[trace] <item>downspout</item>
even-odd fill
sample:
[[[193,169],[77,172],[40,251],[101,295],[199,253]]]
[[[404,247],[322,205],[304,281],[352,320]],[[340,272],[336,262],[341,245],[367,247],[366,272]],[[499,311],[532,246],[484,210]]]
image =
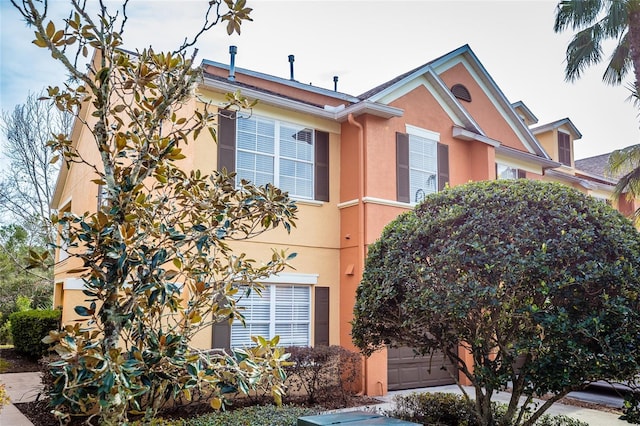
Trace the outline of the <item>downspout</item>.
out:
[[[365,250],[365,223],[364,200],[364,182],[365,178],[364,165],[364,143],[363,126],[355,120],[352,113],[348,113],[348,122],[358,129],[358,165],[360,174],[359,178],[358,193],[358,221],[359,225],[358,234],[358,248],[359,258],[360,276],[362,280],[364,268]],[[365,357],[363,363],[362,386],[363,393],[366,393],[366,379],[368,358]]]

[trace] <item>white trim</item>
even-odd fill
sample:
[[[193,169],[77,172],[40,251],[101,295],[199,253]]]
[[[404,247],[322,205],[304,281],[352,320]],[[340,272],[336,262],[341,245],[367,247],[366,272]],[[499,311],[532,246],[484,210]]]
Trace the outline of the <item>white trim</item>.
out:
[[[411,209],[416,205],[413,203],[408,203],[400,202],[393,200],[384,199],[372,197],[364,197],[363,202],[373,204],[386,206],[393,207],[397,207],[407,209]]]
[[[312,285],[316,285],[318,281],[319,274],[293,273],[281,273],[279,274],[274,274],[269,277],[264,279],[256,280],[257,282],[271,284],[289,284]]]
[[[486,144],[495,148],[501,145],[500,141],[495,140],[483,135],[475,133],[463,128],[456,126],[452,126],[452,138],[468,141],[477,141]]]
[[[82,290],[86,289],[84,280],[83,280],[79,278],[65,278],[63,281],[63,290]]]
[[[406,124],[406,132],[409,134],[427,139],[433,141],[440,142],[440,133],[421,128],[408,124]]]
[[[316,200],[306,199],[297,198],[292,196],[291,198],[296,204],[313,206],[315,207],[319,207],[325,204],[325,202]]]
[[[351,200],[340,203],[337,205],[338,209],[342,209],[358,205],[359,201],[359,199],[354,199],[352,200]]]

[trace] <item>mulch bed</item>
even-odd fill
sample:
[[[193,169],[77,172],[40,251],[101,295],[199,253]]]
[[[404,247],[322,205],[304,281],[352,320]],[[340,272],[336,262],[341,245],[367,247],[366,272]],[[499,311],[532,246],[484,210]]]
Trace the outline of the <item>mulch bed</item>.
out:
[[[0,348],[0,360],[6,361],[6,365],[4,362],[0,362],[0,373],[36,372],[39,371],[39,366],[38,362],[29,359],[20,354],[13,348]]]

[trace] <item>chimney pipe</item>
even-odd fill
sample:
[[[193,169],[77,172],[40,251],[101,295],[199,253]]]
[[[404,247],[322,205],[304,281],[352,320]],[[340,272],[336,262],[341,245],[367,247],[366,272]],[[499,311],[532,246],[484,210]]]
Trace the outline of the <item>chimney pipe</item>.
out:
[[[338,92],[337,91],[337,86],[338,80],[338,76],[334,76],[333,78],[334,86],[334,91]]]
[[[237,52],[237,46],[229,46],[230,60],[229,75],[228,80],[233,81],[235,81],[235,56]]]
[[[294,66],[293,64],[295,59],[294,55],[289,55],[288,58],[290,66],[290,80],[294,81]]]

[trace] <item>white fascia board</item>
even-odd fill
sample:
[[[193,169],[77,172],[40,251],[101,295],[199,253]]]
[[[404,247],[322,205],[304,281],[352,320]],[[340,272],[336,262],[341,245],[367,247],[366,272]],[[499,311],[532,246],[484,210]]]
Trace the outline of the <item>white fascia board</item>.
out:
[[[270,105],[315,116],[322,118],[335,120],[335,112],[328,111],[323,108],[307,104],[257,90],[243,87],[241,90],[244,96],[255,99],[259,99],[261,103]],[[204,87],[222,91],[223,93],[234,92],[239,87],[231,83],[205,77],[204,80]]]
[[[244,95],[250,98],[259,99],[261,103],[321,118],[342,122],[347,120],[349,114],[352,113],[356,116],[366,113],[384,118],[399,117],[405,113],[402,109],[367,101],[359,102],[342,109],[331,108],[327,109],[297,101],[285,98],[272,94],[249,88],[242,88],[241,90]],[[204,77],[204,87],[224,92],[233,92],[239,88],[232,83]]]
[[[404,115],[404,110],[402,109],[367,100],[348,106],[335,114],[335,119],[340,122],[343,122],[347,120],[349,114],[353,114],[355,117],[363,114],[368,114],[388,119],[395,117],[400,117]]]
[[[588,178],[591,178],[601,180],[607,182],[607,184],[614,185],[614,186],[617,184],[618,180],[605,176],[595,174],[584,171],[580,169],[576,168],[575,171],[579,174]]]
[[[503,156],[509,158],[513,158],[517,160],[534,163],[540,165],[544,169],[551,169],[556,168],[561,166],[561,163],[545,158],[529,153],[521,151],[508,147],[502,145],[497,147],[496,148],[496,155]]]
[[[554,170],[546,170],[545,175],[562,181],[580,185],[586,189],[590,189],[591,190],[596,188],[595,182],[588,181],[588,180],[564,173]]]
[[[502,144],[500,142],[485,136],[481,134],[478,134],[463,128],[455,126],[453,126],[452,130],[452,134],[453,138],[462,140],[471,141],[476,141],[481,142],[496,148]]]

